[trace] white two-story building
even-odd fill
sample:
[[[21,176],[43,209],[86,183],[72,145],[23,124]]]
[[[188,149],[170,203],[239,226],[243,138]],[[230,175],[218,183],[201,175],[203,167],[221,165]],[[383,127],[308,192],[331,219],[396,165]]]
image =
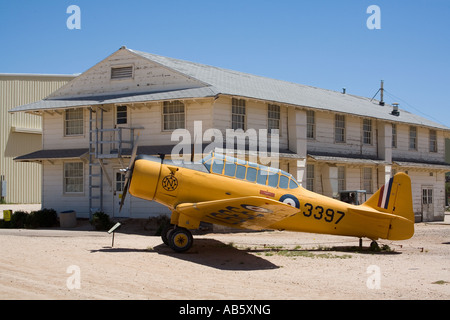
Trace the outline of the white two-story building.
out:
[[[397,172],[406,172],[412,178],[414,205],[417,220],[443,220],[444,214],[445,192],[444,188],[445,174],[450,168],[445,162],[445,138],[450,136],[449,128],[419,116],[367,98],[243,73],[132,50],[123,47],[41,101],[16,107],[10,112],[25,112],[42,116],[42,150],[17,157],[15,161],[34,161],[42,164],[42,206],[60,211],[76,210],[78,217],[87,217],[96,210],[101,210],[115,217],[143,218],[168,212],[158,204],[127,196],[124,209],[119,213],[118,209],[124,182],[124,174],[119,170],[127,167],[132,149],[139,132],[139,153],[169,155],[179,140],[172,137],[175,129],[187,129],[193,139],[188,143],[201,142],[192,154],[199,157],[211,141],[211,134],[205,134],[209,128],[225,137],[228,129],[265,133],[261,129],[274,133],[278,130],[279,168],[292,173],[305,188],[336,198],[342,190],[366,190],[368,197]],[[247,156],[251,145],[249,141],[247,148]]]

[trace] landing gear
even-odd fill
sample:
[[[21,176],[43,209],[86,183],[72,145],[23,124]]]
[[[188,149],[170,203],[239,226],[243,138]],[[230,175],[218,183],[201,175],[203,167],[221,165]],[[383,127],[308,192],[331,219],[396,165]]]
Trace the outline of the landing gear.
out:
[[[163,229],[161,233],[161,236],[163,243],[169,246],[169,242],[170,236],[173,231],[175,227],[173,224],[169,224],[164,228]]]
[[[378,244],[375,240],[373,240],[370,245],[370,250],[373,251],[380,251],[380,248]]]
[[[191,232],[187,229],[175,226],[176,225],[170,225],[163,230],[161,235],[163,242],[177,252],[184,252],[188,250],[192,247],[193,241],[193,237]]]

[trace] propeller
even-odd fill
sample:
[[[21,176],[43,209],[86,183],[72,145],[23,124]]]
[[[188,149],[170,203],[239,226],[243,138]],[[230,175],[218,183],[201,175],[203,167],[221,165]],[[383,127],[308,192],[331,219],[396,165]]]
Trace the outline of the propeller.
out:
[[[119,212],[121,211],[128,191],[130,180],[131,180],[132,170],[136,156],[137,152],[139,136],[139,132],[138,131],[134,145],[131,156],[130,160],[129,165],[126,169],[121,169],[121,171],[125,172],[125,182],[120,204]]]

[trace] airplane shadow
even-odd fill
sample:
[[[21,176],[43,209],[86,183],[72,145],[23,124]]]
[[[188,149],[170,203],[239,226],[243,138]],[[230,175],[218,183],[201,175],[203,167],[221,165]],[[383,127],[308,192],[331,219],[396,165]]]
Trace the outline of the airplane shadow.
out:
[[[163,243],[152,248],[142,249],[105,247],[97,250],[91,250],[91,253],[99,252],[118,253],[132,252],[153,253],[173,257],[182,260],[222,270],[239,271],[270,270],[280,268],[278,266],[245,250],[240,250],[215,239],[196,239],[192,247],[188,252],[182,253],[177,253]]]

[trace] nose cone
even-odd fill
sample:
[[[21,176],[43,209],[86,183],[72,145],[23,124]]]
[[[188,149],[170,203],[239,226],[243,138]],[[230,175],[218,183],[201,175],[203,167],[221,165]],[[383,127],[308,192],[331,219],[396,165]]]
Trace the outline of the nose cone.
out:
[[[161,160],[158,158],[143,156],[145,157],[138,157],[134,164],[130,186],[129,191],[133,196],[147,200],[151,201],[154,199],[157,187],[160,174],[161,166]]]

